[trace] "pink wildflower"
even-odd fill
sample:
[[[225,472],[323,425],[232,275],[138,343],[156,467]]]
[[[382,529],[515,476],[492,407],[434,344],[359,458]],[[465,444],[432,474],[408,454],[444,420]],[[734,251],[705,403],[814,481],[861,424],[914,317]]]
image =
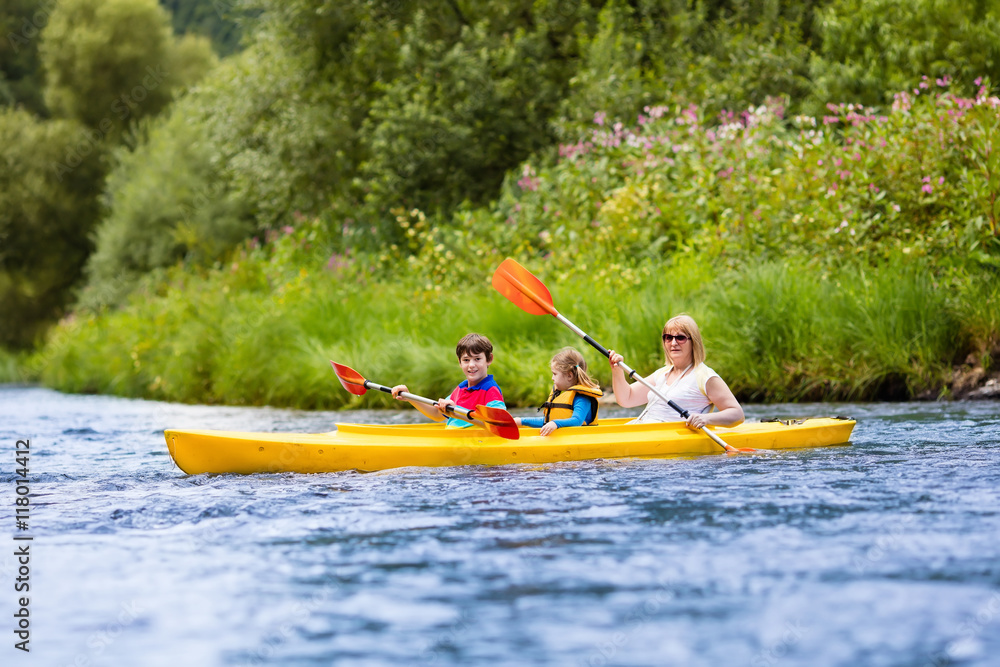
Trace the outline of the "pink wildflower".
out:
[[[593,122],[598,125],[602,125],[603,126],[606,119],[606,112],[600,111],[594,114]]]
[[[522,190],[531,191],[537,191],[539,182],[535,177],[535,173],[531,165],[525,164],[522,170],[522,178],[518,180],[518,185]]]

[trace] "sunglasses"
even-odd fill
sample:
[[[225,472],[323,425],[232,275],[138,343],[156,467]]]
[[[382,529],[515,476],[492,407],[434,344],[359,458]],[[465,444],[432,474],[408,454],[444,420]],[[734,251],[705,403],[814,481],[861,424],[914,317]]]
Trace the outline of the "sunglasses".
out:
[[[662,335],[662,339],[664,343],[675,340],[680,344],[683,344],[687,341],[692,337],[682,334],[678,334],[676,335],[663,333]]]

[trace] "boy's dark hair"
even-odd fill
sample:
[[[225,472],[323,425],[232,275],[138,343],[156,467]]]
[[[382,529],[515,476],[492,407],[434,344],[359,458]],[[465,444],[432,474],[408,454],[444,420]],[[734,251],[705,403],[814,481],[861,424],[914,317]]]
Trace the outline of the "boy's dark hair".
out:
[[[474,355],[481,353],[485,355],[487,361],[491,360],[493,356],[493,345],[489,339],[477,333],[469,333],[462,338],[458,343],[456,349],[456,354],[459,359],[465,354]]]

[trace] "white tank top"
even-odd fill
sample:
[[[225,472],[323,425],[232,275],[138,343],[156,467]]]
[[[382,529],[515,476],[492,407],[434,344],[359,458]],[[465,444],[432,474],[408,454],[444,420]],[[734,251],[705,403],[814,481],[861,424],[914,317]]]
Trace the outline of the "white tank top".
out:
[[[666,386],[666,378],[674,366],[669,365],[657,370],[645,379],[667,398],[692,413],[704,413],[712,411],[715,407],[707,397],[706,386],[709,379],[719,375],[703,363],[686,372],[670,386]],[[680,414],[657,396],[654,392],[650,391],[648,395],[647,407],[639,416],[630,423],[651,423],[683,420]]]

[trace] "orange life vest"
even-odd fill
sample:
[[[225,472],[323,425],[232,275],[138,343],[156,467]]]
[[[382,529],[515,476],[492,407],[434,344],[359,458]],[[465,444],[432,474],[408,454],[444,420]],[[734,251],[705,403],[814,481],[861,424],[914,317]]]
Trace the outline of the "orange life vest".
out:
[[[583,395],[591,401],[592,407],[592,418],[586,423],[589,425],[597,420],[599,404],[597,399],[604,393],[598,388],[581,385],[575,385],[569,389],[563,391],[553,389],[548,399],[542,406],[545,423],[557,419],[565,419],[573,417],[573,403],[577,394]]]

